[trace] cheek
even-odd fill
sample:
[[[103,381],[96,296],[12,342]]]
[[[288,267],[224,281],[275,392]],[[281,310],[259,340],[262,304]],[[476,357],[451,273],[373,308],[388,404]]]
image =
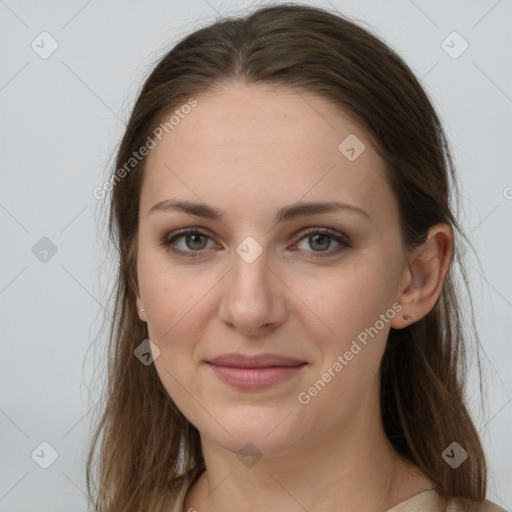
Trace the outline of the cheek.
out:
[[[163,250],[140,248],[138,264],[138,275],[140,292],[145,306],[149,332],[158,344],[164,346],[168,343],[179,344],[179,340],[186,340],[186,332],[191,333],[200,326],[197,322],[206,317],[201,310],[205,303],[204,299],[209,290],[213,290],[218,279],[210,272],[198,272],[193,265],[171,265],[170,259]],[[191,322],[192,317],[196,322]]]
[[[343,358],[343,371],[336,372],[337,378],[333,388],[355,387],[363,389],[377,372],[386,344],[391,321],[397,313],[393,306],[395,302],[396,281],[398,273],[398,266],[391,257],[385,257],[376,251],[361,258],[354,258],[350,265],[342,265],[323,277],[317,275],[315,279],[302,277],[295,280],[294,292],[304,301],[302,320],[305,325],[306,335],[310,340],[315,340],[318,357],[318,377],[337,361],[338,355]]]
[[[146,282],[145,304],[148,315],[148,336],[158,347],[161,353],[154,363],[159,377],[166,391],[178,408],[194,424],[200,420],[204,411],[196,404],[204,404],[206,400],[197,377],[198,365],[196,348],[200,342],[207,313],[204,309],[205,302],[201,300],[207,290],[191,286],[191,279],[178,273],[167,273],[163,271],[157,274],[151,271]]]
[[[330,337],[341,341],[351,339],[365,328],[373,325],[392,305],[396,287],[395,278],[395,271],[389,267],[386,273],[374,262],[368,259],[346,267],[342,266],[336,269],[332,269],[327,273],[313,277],[298,276],[294,281],[294,293],[302,299],[304,309],[312,314],[308,316],[310,325],[316,323],[323,327],[324,337]]]
[[[192,377],[195,372],[194,350],[200,338],[199,333],[203,328],[201,323],[207,316],[203,308],[205,303],[200,299],[206,294],[209,283],[206,275],[200,280],[187,270],[182,271],[177,267],[171,268],[158,252],[141,248],[139,253],[138,268],[139,289],[145,307],[149,339],[158,347],[160,353],[155,362],[155,367],[166,390],[176,403],[182,402],[185,398],[180,396],[184,388],[194,394],[194,382]]]
[[[302,392],[299,410],[303,412],[304,425],[314,428],[314,423],[320,414],[326,428],[338,428],[341,417],[348,421],[351,416],[379,384],[379,367],[386,344],[391,321],[397,312],[393,309],[393,288],[394,270],[390,268],[387,275],[382,273],[380,266],[366,262],[352,268],[350,274],[340,270],[326,280],[323,293],[309,294],[309,303],[321,322],[313,314],[306,326],[306,336],[311,339],[316,339],[318,363],[311,377],[300,390]],[[311,282],[302,281],[303,287],[299,293],[303,294],[312,289]]]

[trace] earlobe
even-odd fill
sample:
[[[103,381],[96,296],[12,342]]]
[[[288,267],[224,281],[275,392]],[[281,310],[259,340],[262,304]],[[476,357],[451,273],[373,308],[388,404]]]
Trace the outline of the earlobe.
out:
[[[451,227],[444,222],[430,227],[426,242],[414,250],[412,259],[408,265],[408,271],[411,277],[398,299],[404,310],[404,314],[396,316],[391,323],[391,328],[400,329],[406,327],[426,316],[436,304],[441,294],[444,282],[450,266],[453,250],[453,233]]]
[[[142,300],[137,296],[136,303],[137,310],[139,315],[139,317],[142,321],[146,321],[146,317],[145,310]]]

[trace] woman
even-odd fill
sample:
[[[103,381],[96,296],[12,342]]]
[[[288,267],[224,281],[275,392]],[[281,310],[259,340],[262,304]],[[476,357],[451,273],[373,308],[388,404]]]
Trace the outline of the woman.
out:
[[[99,488],[93,502],[99,511],[226,511],[237,510],[321,511],[503,510],[486,500],[486,465],[481,443],[465,403],[463,391],[466,333],[452,268],[462,234],[449,204],[456,177],[443,129],[429,99],[406,64],[381,40],[343,17],[310,6],[283,4],[259,9],[247,17],[219,21],[186,37],[160,61],[140,91],[117,155],[116,170],[105,191],[112,190],[110,228],[120,254],[117,299],[112,330],[107,401],[88,456],[88,486],[91,493],[93,455],[101,434]]]

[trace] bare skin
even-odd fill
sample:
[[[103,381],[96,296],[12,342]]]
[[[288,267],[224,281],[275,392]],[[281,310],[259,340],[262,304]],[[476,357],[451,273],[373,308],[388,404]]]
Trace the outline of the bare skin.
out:
[[[444,223],[432,227],[426,244],[409,253],[404,248],[399,227],[398,205],[385,177],[384,164],[363,129],[322,98],[289,90],[233,84],[197,98],[198,105],[149,153],[140,206],[137,306],[145,306],[139,317],[148,323],[149,336],[161,352],[154,364],[163,385],[180,410],[199,431],[207,470],[187,493],[184,510],[312,512],[385,511],[413,495],[435,486],[420,470],[397,455],[383,431],[379,402],[379,367],[390,328],[401,329],[425,316],[434,306],[442,290],[452,249],[452,232]],[[243,391],[221,381],[206,361],[218,355],[233,352],[249,354],[273,353],[290,356],[309,363],[292,377],[262,391]],[[356,207],[315,214],[275,223],[276,210],[294,203],[340,201]],[[170,199],[211,205],[225,213],[222,221],[178,211],[149,210],[157,203]],[[339,355],[343,358],[359,335],[372,325],[379,329],[353,357],[347,357],[341,371],[332,371]],[[196,227],[204,236],[175,238],[172,246],[196,257],[175,254],[160,242],[186,227]],[[353,133],[366,147],[352,162],[340,149],[339,144]],[[263,251],[250,264],[235,251],[247,237],[252,237]],[[262,455],[253,466],[243,463],[237,452],[248,442]],[[303,234],[306,228],[327,228],[345,236],[346,245],[326,235]],[[331,367],[331,379],[317,394],[307,392]]]

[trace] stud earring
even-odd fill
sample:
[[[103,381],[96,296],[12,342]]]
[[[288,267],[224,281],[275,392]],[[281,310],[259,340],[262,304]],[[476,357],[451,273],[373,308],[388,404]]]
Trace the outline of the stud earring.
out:
[[[407,313],[404,313],[403,316],[404,320],[405,320],[411,323],[413,319],[412,316]]]
[[[142,307],[137,309],[139,310],[137,311],[141,312],[145,312],[145,311],[144,307]]]

